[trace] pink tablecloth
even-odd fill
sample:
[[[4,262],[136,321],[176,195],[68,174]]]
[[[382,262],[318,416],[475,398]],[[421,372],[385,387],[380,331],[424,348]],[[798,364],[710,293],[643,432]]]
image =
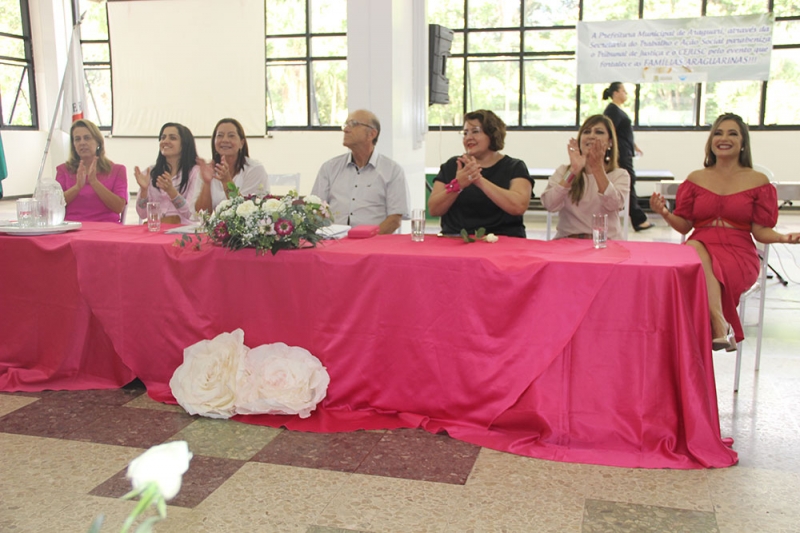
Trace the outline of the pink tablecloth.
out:
[[[738,457],[720,439],[703,275],[697,255],[689,247],[651,243],[612,243],[607,250],[592,250],[590,241],[531,241],[503,238],[495,244],[431,238],[415,244],[405,235],[333,242],[314,249],[283,251],[276,256],[208,247],[198,252],[174,247],[174,236],[148,234],[144,228],[97,223],[71,234],[27,238],[0,236],[2,295],[0,336],[14,341],[0,346],[0,390],[114,387],[138,375],[154,399],[174,402],[167,384],[187,345],[242,327],[248,347],[277,341],[304,347],[322,360],[332,377],[326,400],[311,417],[239,417],[245,421],[312,431],[345,431],[359,428],[418,427],[496,449],[548,459],[626,466],[686,468],[730,466]]]

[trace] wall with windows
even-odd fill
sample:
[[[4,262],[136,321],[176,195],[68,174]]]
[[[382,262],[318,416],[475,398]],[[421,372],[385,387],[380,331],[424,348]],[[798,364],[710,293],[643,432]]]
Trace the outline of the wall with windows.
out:
[[[570,60],[569,39],[556,34],[573,32],[563,13],[582,13],[584,19],[606,17],[606,3],[575,2],[541,3],[501,0],[428,0],[430,21],[458,29],[458,24],[431,14],[441,4],[452,11],[466,12],[467,21],[480,21],[479,16],[499,17],[496,28],[482,21],[473,32],[462,23],[463,43],[456,43],[449,69],[452,105],[431,107],[428,114],[433,128],[426,136],[426,167],[436,166],[462,150],[457,130],[464,110],[487,106],[497,110],[514,109],[505,116],[511,125],[528,130],[508,132],[506,153],[524,159],[530,167],[553,167],[566,161],[566,143],[581,117],[604,105],[597,96],[600,87],[576,87],[569,76],[562,79],[558,73]],[[695,131],[722,109],[754,114],[753,149],[756,162],[772,167],[778,179],[797,181],[794,165],[785,153],[800,142],[796,94],[800,86],[799,32],[793,29],[800,18],[786,0],[775,0],[776,26],[776,48],[773,57],[774,78],[767,85],[735,82],[714,88],[693,85],[691,89],[640,85],[638,114],[632,104],[629,112],[638,117],[637,142],[646,155],[635,162],[639,169],[669,169],[680,179],[701,165],[707,131]],[[285,99],[279,102],[275,93],[265,115],[276,120],[268,138],[249,138],[252,156],[263,161],[270,172],[301,172],[301,192],[309,192],[321,162],[344,151],[341,132],[328,129],[341,121],[343,90],[339,80],[343,64],[337,48],[342,39],[340,16],[319,27],[307,19],[302,29],[277,26],[267,18],[267,46],[286,51],[267,58],[267,75],[275,74],[272,85]],[[3,183],[6,196],[28,195],[33,191],[63,67],[72,18],[69,0],[45,0],[30,2],[38,129],[2,129],[10,175]],[[96,94],[101,124],[111,119],[110,93],[101,88],[111,74],[104,64],[109,44],[102,42],[101,19],[94,18],[87,24],[95,29],[84,33],[84,56],[88,66],[99,70],[86,76],[98,80]],[[136,191],[132,170],[134,165],[145,166],[154,161],[158,145],[154,138],[113,138],[107,139],[108,153],[114,160],[128,166],[131,191]],[[703,6],[700,0],[675,3],[614,0],[614,18],[663,16],[674,7],[674,16],[696,16],[685,11]],[[539,43],[524,55],[510,59],[492,47],[505,46],[513,33],[527,35],[525,43]],[[728,13],[732,10],[762,9],[762,0],[734,4],[723,0],[704,3],[708,15]],[[65,136],[57,133],[44,174],[53,176],[56,165],[65,159]],[[516,8],[530,21],[550,24],[542,28],[527,22],[511,29],[501,25]],[[266,0],[265,5],[288,9],[289,4],[304,5],[304,1]],[[197,145],[202,156],[210,155],[210,140],[200,137]],[[458,52],[471,51],[475,42],[484,56],[458,58]],[[507,83],[506,73],[516,68],[522,84]],[[289,77],[317,80],[301,86],[288,83]],[[777,130],[771,125],[770,119],[797,129]],[[323,87],[322,72],[339,72]],[[659,131],[656,126],[682,127],[679,131]],[[466,65],[459,76],[455,63]],[[337,0],[326,0],[318,5],[329,6]],[[527,66],[536,65],[533,77]],[[698,96],[706,104],[695,106]],[[322,45],[332,43],[328,53]],[[0,0],[2,4],[20,0]]]

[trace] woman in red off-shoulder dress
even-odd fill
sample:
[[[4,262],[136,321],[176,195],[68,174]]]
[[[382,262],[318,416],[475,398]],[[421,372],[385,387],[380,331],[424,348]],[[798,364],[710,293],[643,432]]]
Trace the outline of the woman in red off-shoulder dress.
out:
[[[800,233],[782,234],[774,231],[778,215],[776,190],[764,174],[753,170],[748,128],[741,118],[734,114],[723,114],[714,122],[706,146],[705,168],[692,172],[678,190],[675,209],[671,214],[663,197],[655,192],[650,199],[651,208],[658,213],[676,230],[683,234],[693,231],[686,244],[696,249],[703,265],[708,293],[714,349],[735,350],[736,343],[745,338],[737,311],[740,295],[757,281],[760,263],[753,238],[762,243],[796,243],[800,241]]]

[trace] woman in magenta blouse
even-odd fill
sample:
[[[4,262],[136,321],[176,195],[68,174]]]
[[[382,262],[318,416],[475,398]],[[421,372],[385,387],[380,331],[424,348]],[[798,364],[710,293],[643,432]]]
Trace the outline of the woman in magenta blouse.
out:
[[[70,154],[67,162],[57,167],[56,179],[63,189],[66,203],[66,220],[78,221],[123,222],[122,218],[128,199],[128,186],[125,166],[115,164],[106,157],[103,137],[98,127],[90,121],[80,118],[72,124],[70,131]]]

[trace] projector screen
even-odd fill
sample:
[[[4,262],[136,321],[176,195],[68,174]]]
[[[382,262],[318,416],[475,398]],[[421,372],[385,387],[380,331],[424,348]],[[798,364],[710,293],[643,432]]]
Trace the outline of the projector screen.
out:
[[[112,134],[124,136],[156,136],[164,122],[177,122],[185,125],[197,136],[210,136],[217,121],[225,117],[233,117],[241,122],[248,136],[266,135],[265,52],[265,18],[263,1],[240,0],[118,0],[107,3],[109,21],[114,109]]]

